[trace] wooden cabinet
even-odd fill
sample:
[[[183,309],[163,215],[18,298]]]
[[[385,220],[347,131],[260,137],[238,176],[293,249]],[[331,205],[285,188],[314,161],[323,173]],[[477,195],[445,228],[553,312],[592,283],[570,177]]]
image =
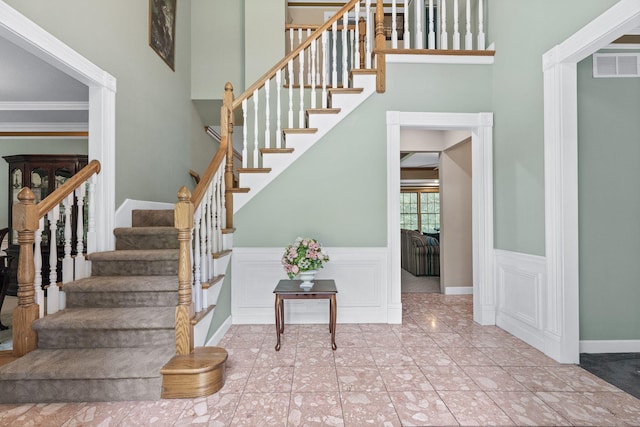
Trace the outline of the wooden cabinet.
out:
[[[19,155],[3,156],[9,165],[8,196],[8,224],[9,230],[7,254],[11,257],[16,258],[18,253],[17,234],[12,227],[12,206],[18,202],[17,196],[23,187],[31,188],[35,196],[35,202],[38,203],[86,165],[88,160],[87,155],[74,154],[52,155]],[[15,296],[16,285],[15,268],[16,263],[14,259],[8,293]],[[48,251],[44,248],[48,238],[43,232],[43,258]],[[60,227],[57,232],[64,232]]]

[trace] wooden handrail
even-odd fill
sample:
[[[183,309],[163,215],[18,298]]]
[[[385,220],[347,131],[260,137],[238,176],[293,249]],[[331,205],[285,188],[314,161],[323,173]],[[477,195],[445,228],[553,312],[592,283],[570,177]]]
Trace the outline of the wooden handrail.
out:
[[[280,70],[284,68],[288,62],[298,56],[298,54],[311,45],[314,40],[318,39],[323,32],[332,26],[332,24],[342,18],[352,7],[361,0],[351,0],[346,4],[330,19],[323,24],[295,49],[264,74],[258,80],[235,99],[232,105],[232,109],[234,110],[240,106],[243,100],[247,99],[252,95],[254,91],[263,87],[268,80],[275,76],[278,70]]]
[[[307,29],[316,30],[321,26],[317,24],[286,24],[285,27],[285,32],[288,32],[290,30],[299,30],[299,29],[303,30]],[[347,27],[348,30],[355,30],[356,26],[355,24],[348,24]],[[337,29],[339,31],[343,30],[344,26],[343,25],[339,25],[338,24]]]
[[[207,190],[209,184],[218,170],[226,154],[227,148],[227,139],[222,136],[219,148],[200,180],[200,181],[194,190],[191,196],[191,201],[196,208],[199,205]]]
[[[43,217],[56,206],[60,204],[63,200],[84,182],[88,180],[93,174],[99,174],[101,167],[99,160],[92,160],[92,161],[66,181],[65,183],[55,190],[37,205],[39,218]]]

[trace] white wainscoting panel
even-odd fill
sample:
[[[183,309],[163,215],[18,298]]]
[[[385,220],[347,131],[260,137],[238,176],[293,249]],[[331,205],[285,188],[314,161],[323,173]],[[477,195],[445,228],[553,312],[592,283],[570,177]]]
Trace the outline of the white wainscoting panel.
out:
[[[495,250],[495,261],[497,288],[497,311],[496,324],[512,334],[544,352],[544,316],[546,265],[545,257],[501,250]]]
[[[387,247],[381,248],[325,248],[331,259],[318,274],[316,279],[334,279],[338,290],[337,305],[337,323],[387,323],[388,267]],[[232,316],[233,324],[267,324],[275,322],[273,291],[279,280],[287,278],[281,263],[284,248],[260,248],[234,247],[232,259]],[[285,304],[285,319],[287,324],[320,323],[327,323],[329,316],[328,300],[287,300]]]

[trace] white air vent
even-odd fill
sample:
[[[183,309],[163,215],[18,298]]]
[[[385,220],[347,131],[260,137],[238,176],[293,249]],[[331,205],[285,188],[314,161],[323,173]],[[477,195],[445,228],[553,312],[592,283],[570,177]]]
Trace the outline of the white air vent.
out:
[[[640,77],[640,53],[605,53],[601,54],[593,54],[593,78],[618,77]]]

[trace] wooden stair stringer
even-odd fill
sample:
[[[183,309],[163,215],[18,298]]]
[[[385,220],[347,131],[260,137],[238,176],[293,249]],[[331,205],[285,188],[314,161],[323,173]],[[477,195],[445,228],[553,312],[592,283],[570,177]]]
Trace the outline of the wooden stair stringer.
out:
[[[286,154],[280,153],[274,154],[267,152],[262,152],[262,167],[272,169],[268,174],[241,174],[240,179],[240,187],[251,188],[250,192],[244,193],[234,192],[233,207],[234,213],[239,210],[250,200],[316,143],[367,99],[375,93],[375,75],[371,74],[358,75],[358,81],[362,90],[344,90],[332,94],[332,108],[339,108],[340,112],[333,114],[323,114],[321,126],[317,126],[317,133],[286,133],[285,142],[287,148],[293,148],[293,152]]]

